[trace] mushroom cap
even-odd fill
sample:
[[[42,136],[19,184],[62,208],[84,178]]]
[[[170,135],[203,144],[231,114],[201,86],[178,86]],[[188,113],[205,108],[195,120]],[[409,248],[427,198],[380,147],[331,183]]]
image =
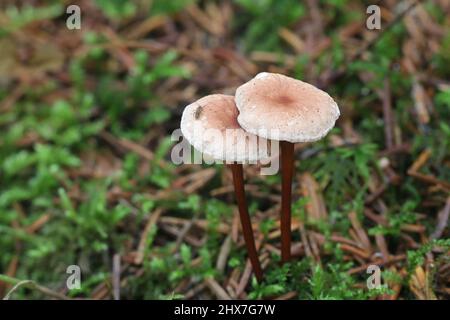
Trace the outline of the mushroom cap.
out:
[[[245,162],[256,161],[268,158],[269,148],[267,144],[267,140],[244,131],[237,121],[238,111],[233,96],[220,94],[215,94],[206,96],[187,106],[184,110],[182,115],[180,127],[183,135],[193,147],[202,153],[216,160],[220,160],[238,162]]]
[[[308,83],[279,74],[263,72],[237,89],[235,100],[239,110],[238,123],[247,131],[268,139],[293,142],[307,142],[319,140],[331,130],[340,114],[339,108],[334,100],[325,92]]]

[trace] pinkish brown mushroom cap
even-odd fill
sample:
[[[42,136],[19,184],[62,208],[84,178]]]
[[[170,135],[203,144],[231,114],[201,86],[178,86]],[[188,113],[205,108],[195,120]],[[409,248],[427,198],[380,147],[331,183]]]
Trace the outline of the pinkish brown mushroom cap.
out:
[[[183,135],[193,147],[202,153],[217,160],[241,162],[249,162],[256,161],[268,158],[269,148],[266,139],[254,135],[243,130],[237,121],[238,111],[233,96],[218,94],[212,94],[204,97],[189,105],[184,109],[180,126]]]
[[[305,82],[279,74],[263,72],[237,89],[235,100],[239,112],[238,121],[244,130],[268,139],[294,142],[307,142],[319,140],[327,134],[333,127],[340,114],[337,104],[327,93]]]

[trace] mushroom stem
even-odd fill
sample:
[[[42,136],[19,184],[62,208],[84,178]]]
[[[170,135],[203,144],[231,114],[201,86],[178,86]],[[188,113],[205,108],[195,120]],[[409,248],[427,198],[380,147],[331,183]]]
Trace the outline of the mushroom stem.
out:
[[[244,185],[243,170],[243,165],[235,162],[229,165],[231,169],[233,176],[234,188],[240,215],[244,238],[248,253],[249,257],[251,263],[256,277],[259,283],[262,281],[263,275],[257,252],[251,223],[246,202]]]
[[[287,141],[280,141],[281,155],[282,184],[281,214],[280,222],[281,234],[281,258],[283,263],[289,261],[291,256],[291,203],[292,183],[294,159],[294,144]]]

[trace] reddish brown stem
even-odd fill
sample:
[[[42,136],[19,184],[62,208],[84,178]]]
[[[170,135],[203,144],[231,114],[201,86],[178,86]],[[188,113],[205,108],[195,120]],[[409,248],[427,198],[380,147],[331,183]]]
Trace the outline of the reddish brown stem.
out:
[[[249,257],[251,263],[256,277],[259,283],[262,281],[263,275],[257,252],[251,223],[246,202],[244,184],[243,172],[243,168],[242,164],[234,163],[229,165],[232,171],[235,193],[239,210],[241,223],[242,224],[243,234]]]
[[[280,221],[281,235],[281,249],[282,261],[283,263],[289,261],[291,256],[291,204],[292,182],[293,173],[294,155],[294,144],[286,141],[280,141],[281,153],[282,186],[281,215]]]

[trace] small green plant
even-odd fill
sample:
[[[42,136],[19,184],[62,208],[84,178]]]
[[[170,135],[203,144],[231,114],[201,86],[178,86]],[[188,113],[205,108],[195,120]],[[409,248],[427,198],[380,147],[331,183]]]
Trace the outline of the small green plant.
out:
[[[415,223],[417,219],[417,215],[414,210],[418,204],[412,201],[408,201],[402,205],[398,212],[392,212],[387,215],[388,221],[388,226],[379,225],[373,228],[369,229],[369,234],[373,235],[377,234],[392,235],[399,236],[401,229],[401,227],[407,224]]]
[[[266,0],[262,1],[240,0],[234,0],[244,11],[237,20],[235,29],[244,29],[244,34],[243,38],[247,51],[256,50],[279,50],[281,43],[278,33],[280,28],[288,26],[304,15],[305,11],[304,6],[297,1],[291,0]],[[267,12],[271,12],[271,18],[267,20]],[[252,24],[247,24],[249,17],[252,21]]]

